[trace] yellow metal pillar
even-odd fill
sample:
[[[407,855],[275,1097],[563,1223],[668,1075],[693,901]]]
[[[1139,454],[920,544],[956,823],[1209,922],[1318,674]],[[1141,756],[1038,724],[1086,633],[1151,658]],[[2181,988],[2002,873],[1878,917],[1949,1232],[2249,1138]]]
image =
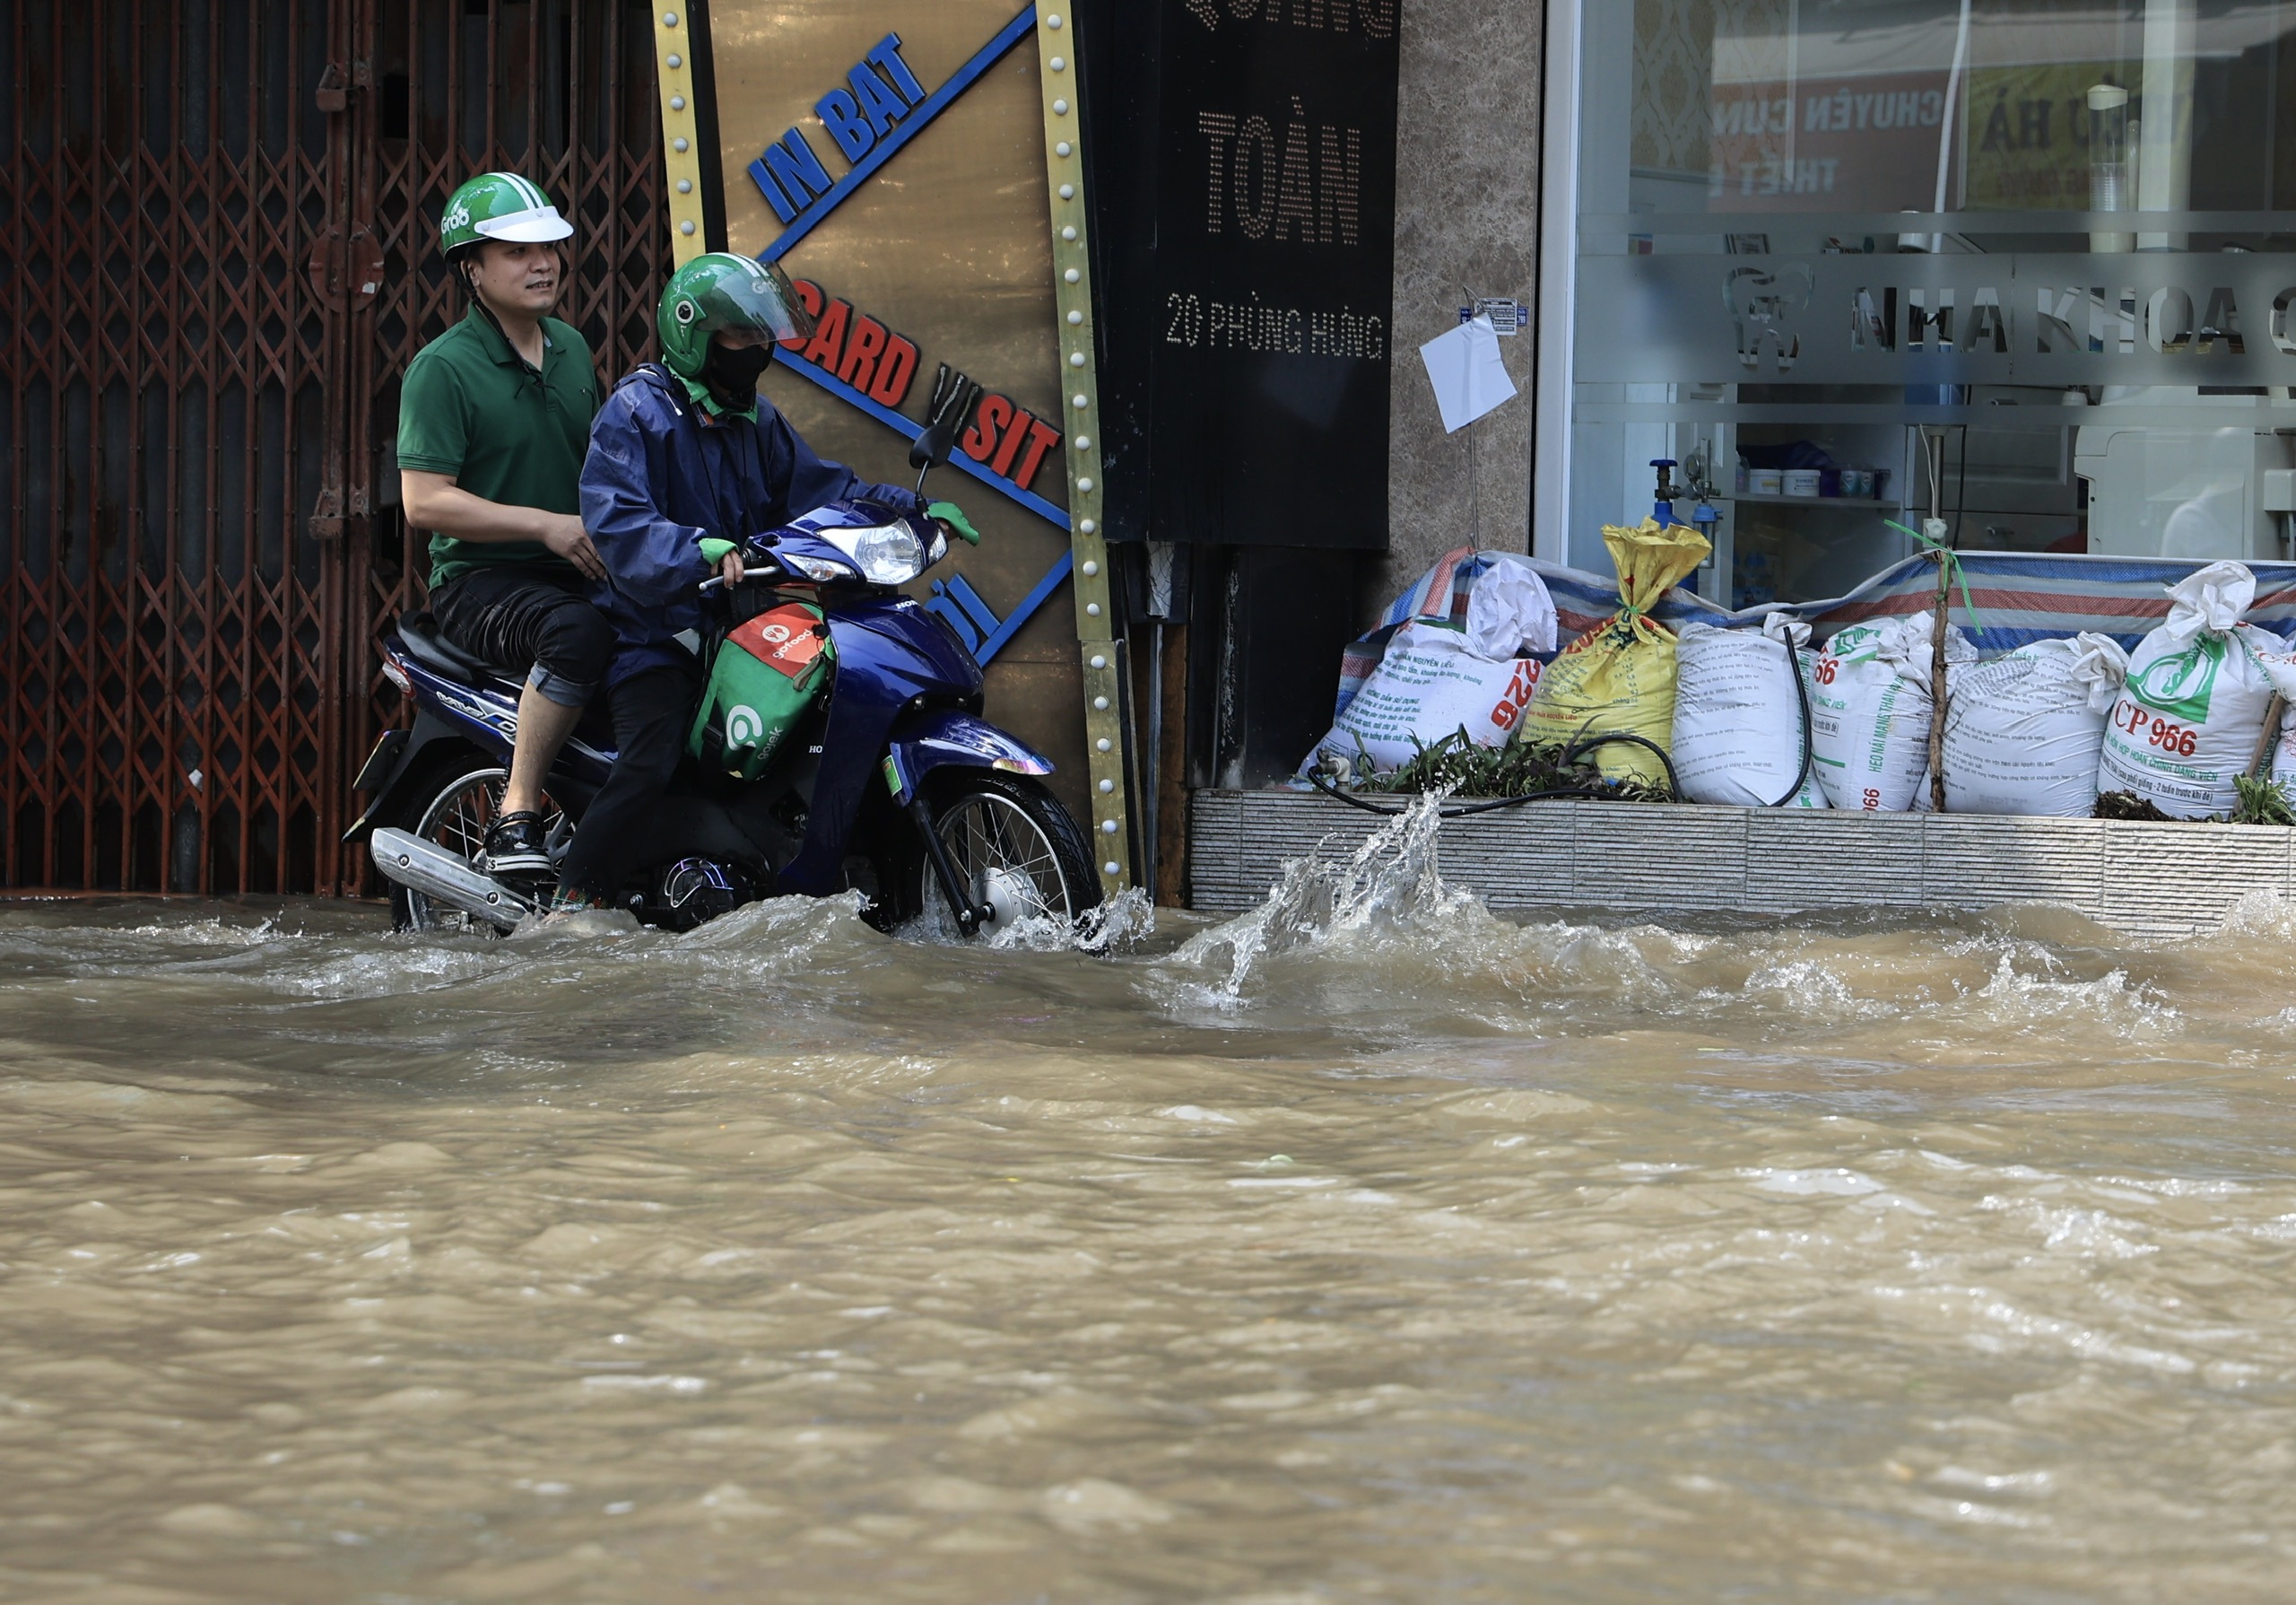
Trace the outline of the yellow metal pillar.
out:
[[[1091,811],[1088,828],[1104,893],[1112,896],[1133,882],[1119,651],[1115,640],[1106,542],[1100,532],[1102,493],[1097,458],[1100,440],[1086,204],[1078,94],[1080,50],[1073,21],[1056,0],[1040,0],[1038,29],[1063,390],[1074,565],[1072,583],[1083,674]]]
[[[692,61],[693,43],[689,16],[679,9],[664,9],[654,13],[665,181],[667,189],[674,263],[681,266],[706,249]]]

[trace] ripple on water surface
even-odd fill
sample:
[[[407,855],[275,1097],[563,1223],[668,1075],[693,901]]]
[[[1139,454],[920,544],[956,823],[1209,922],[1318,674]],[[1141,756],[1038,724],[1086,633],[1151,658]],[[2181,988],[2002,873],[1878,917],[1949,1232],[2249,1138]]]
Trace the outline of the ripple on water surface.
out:
[[[1404,829],[1359,861],[1302,865],[1241,921],[1127,916],[1102,952],[886,941],[839,903],[768,903],[683,938],[609,926],[481,943],[397,938],[368,906],[18,903],[0,912],[0,1597],[90,1601],[1078,1600],[2278,1600],[2296,1570],[2296,1217],[2286,912],[2259,906],[2215,938],[2148,947],[2059,915],[1722,926],[1500,920],[1440,881],[1426,839]]]

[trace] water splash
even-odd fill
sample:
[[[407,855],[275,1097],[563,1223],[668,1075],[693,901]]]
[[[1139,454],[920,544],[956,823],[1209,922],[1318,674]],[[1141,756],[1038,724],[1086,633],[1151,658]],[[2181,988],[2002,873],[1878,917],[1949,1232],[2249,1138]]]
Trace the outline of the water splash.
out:
[[[2179,1013],[2118,968],[2086,981],[2025,973],[2005,952],[1987,982],[1966,999],[1961,1016],[2006,1035],[2041,1033],[2069,1027],[2083,1033],[2100,1032],[2127,1042],[2176,1034],[2182,1023]]]
[[[1099,954],[1125,952],[1138,946],[1153,936],[1157,926],[1153,899],[1144,888],[1130,887],[1082,916],[1068,943],[1082,951]]]
[[[1448,888],[1440,877],[1437,843],[1446,791],[1429,793],[1363,842],[1346,860],[1335,862],[1311,856],[1284,861],[1280,880],[1259,907],[1189,940],[1173,955],[1176,964],[1226,969],[1215,992],[1231,1001],[1240,998],[1256,968],[1268,956],[1376,929],[1424,925],[1482,907],[1472,894]]]
[[[975,946],[994,951],[1055,952],[1070,951],[1100,955],[1126,952],[1151,938],[1157,927],[1152,900],[1144,889],[1130,887],[1071,920],[1049,912],[1021,918],[969,938],[959,934],[937,891],[927,899],[926,909],[894,932],[900,939],[951,946]]]

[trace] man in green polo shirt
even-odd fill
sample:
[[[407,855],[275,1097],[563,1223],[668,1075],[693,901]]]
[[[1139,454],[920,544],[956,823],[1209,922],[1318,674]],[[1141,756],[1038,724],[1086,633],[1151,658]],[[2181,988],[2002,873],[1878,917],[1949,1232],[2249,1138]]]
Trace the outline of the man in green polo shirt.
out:
[[[490,873],[540,877],[552,873],[540,811],[548,770],[604,676],[614,638],[613,627],[584,598],[585,582],[605,573],[579,516],[578,479],[600,395],[589,347],[572,326],[547,316],[561,296],[569,224],[538,188],[515,174],[483,173],[451,196],[441,216],[441,249],[469,300],[465,317],[416,355],[404,378],[397,441],[403,504],[410,525],[430,532],[431,607],[442,633],[458,648],[526,679],[509,782],[479,862]]]

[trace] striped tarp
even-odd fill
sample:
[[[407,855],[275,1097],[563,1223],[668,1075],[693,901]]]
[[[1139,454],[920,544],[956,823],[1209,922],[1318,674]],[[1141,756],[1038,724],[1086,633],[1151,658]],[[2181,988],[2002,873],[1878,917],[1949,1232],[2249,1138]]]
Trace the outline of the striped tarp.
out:
[[[1961,553],[1961,566],[1977,616],[1972,621],[1958,583],[1952,595],[1952,620],[1987,658],[2035,641],[2089,631],[2109,635],[2131,651],[2168,614],[2167,587],[2205,564],[2205,561],[2001,552]],[[1918,555],[1896,563],[1842,598],[1796,604],[1767,604],[1731,613],[1680,587],[1668,590],[1650,616],[1673,629],[1692,622],[1726,628],[1757,628],[1774,611],[1807,621],[1818,643],[1848,625],[1926,612],[1934,606],[1937,580],[1935,561]],[[1378,628],[1344,649],[1335,709],[1342,712],[1378,666],[1396,627],[1415,618],[1432,618],[1465,625],[1472,586],[1498,554],[1462,548],[1444,555],[1382,614]],[[1559,641],[1567,643],[1608,620],[1622,606],[1614,579],[1534,558],[1529,563],[1545,582],[1557,609]],[[2248,563],[2259,586],[2247,622],[2296,641],[2296,562]]]
[[[1444,554],[1385,610],[1372,631],[1344,648],[1334,718],[1343,714],[1382,660],[1388,642],[1402,624],[1419,619],[1431,619],[1465,628],[1473,584],[1507,554],[1464,547]],[[1561,632],[1566,638],[1574,631],[1563,624]]]
[[[2111,636],[2130,650],[2168,614],[2166,587],[2205,564],[2205,561],[2003,552],[1961,553],[1961,566],[1977,616],[1971,620],[1959,584],[1952,590],[1952,619],[1986,657],[1998,655],[2035,641],[2091,631]],[[1767,604],[1733,613],[1679,589],[1669,591],[1651,616],[1673,628],[1692,621],[1723,627],[1756,627],[1774,611],[1806,620],[1820,642],[1847,625],[1928,611],[1935,604],[1937,578],[1935,561],[1918,555],[1892,565],[1842,598],[1797,604]],[[1561,636],[1568,641],[1600,624],[1621,606],[1616,584],[1609,579],[1534,559],[1556,603]],[[2250,563],[2259,587],[2247,622],[2296,640],[2296,563]]]

